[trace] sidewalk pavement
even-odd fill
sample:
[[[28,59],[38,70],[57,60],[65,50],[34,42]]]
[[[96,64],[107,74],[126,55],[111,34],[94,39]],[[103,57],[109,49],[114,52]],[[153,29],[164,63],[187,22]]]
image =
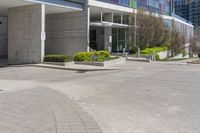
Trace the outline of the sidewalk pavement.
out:
[[[11,92],[7,92],[1,91],[0,96],[0,132],[3,133],[103,133],[99,127],[92,117],[83,109],[79,105],[72,101],[66,96],[56,91],[41,86],[41,87],[34,88],[30,89]]]

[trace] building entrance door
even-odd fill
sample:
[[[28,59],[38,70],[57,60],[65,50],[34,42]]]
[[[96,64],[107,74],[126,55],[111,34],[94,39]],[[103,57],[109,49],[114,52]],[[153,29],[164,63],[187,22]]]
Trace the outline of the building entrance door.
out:
[[[90,48],[94,50],[97,50],[97,43],[96,34],[96,30],[94,29],[95,30],[90,30]]]
[[[126,32],[124,31],[127,31],[123,28],[113,28],[112,33],[112,51],[115,52],[122,52],[124,47],[125,49],[126,47]]]

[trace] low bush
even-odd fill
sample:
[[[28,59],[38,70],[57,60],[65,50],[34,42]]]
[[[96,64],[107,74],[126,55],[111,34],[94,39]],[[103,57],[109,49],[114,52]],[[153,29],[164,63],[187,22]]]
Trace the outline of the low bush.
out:
[[[151,48],[147,48],[141,51],[141,54],[153,54],[155,50],[155,54],[156,53],[162,52],[167,50],[169,49],[165,46],[161,47],[157,47]]]
[[[156,60],[160,60],[160,57],[157,53],[155,57]]]
[[[110,54],[106,51],[97,51],[93,52],[82,52],[76,53],[74,57],[74,61],[81,61],[79,62],[86,61],[92,61],[103,62],[109,60],[111,60]]]
[[[76,55],[74,57],[74,61],[91,61],[91,59],[92,53],[90,52],[78,52],[80,53],[76,53]]]
[[[93,61],[102,62],[118,58],[119,57],[111,57],[109,53],[106,51],[96,51],[94,52],[82,52],[76,53],[74,57],[63,55],[61,54],[47,55],[44,57],[44,61],[47,62],[70,62],[74,60],[75,61],[81,61],[79,62],[86,61]]]
[[[47,55],[44,57],[44,61],[47,62],[70,62],[74,59],[70,56],[69,56],[58,54],[59,55],[54,54],[56,55]]]
[[[73,61],[73,57],[71,56],[66,56],[65,61],[65,62],[69,62]]]
[[[185,49],[181,49],[183,50],[180,50],[179,54],[183,54],[181,55],[186,56],[187,53],[186,53]]]
[[[130,49],[130,54],[136,54],[138,50],[138,48],[136,47],[132,47],[134,48]]]

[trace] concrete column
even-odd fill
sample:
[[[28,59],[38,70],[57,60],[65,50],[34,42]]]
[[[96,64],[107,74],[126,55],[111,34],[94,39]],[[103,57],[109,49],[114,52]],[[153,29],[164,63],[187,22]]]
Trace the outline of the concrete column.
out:
[[[123,24],[123,14],[121,14],[121,24]]]
[[[90,8],[88,5],[87,10],[87,52],[91,51],[90,50]]]
[[[104,43],[104,49],[107,50],[108,50],[109,47],[111,42],[112,42],[112,27],[105,27],[104,32],[104,40],[105,38]]]
[[[8,63],[10,64],[14,64],[35,63],[39,63],[43,60],[44,52],[44,45],[45,37],[44,32],[45,22],[44,5],[36,4],[34,5],[11,8],[8,11]]]
[[[46,19],[45,15],[46,17],[45,12],[45,6],[43,3],[41,6],[41,62],[43,62],[45,54],[45,42],[46,38],[45,27],[45,17]]]
[[[48,14],[46,17],[46,25],[47,39],[45,44],[46,54],[58,54],[73,55],[78,52],[84,52],[89,51],[89,26],[90,12],[90,8],[86,5],[83,11],[68,12],[64,13],[54,14]]]
[[[105,38],[104,43],[104,49],[107,50],[108,50],[108,49],[110,45],[110,41],[112,41],[112,27],[105,27],[104,32],[104,40]],[[113,14],[111,13],[108,13],[104,14],[104,21],[111,22],[112,24],[113,20]]]
[[[103,20],[103,12],[101,8],[101,23]]]

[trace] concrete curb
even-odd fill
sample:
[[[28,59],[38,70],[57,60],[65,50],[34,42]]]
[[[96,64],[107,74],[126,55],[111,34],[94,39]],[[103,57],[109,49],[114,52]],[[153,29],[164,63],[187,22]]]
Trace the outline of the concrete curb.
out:
[[[120,69],[110,68],[101,68],[103,67],[96,69],[98,68],[86,68],[88,69],[84,68],[70,68],[63,66],[50,65],[44,64],[33,64],[30,66],[39,67],[45,68],[56,69],[66,70],[77,71],[84,71],[82,72],[91,71],[107,71],[114,70],[118,70]]]

